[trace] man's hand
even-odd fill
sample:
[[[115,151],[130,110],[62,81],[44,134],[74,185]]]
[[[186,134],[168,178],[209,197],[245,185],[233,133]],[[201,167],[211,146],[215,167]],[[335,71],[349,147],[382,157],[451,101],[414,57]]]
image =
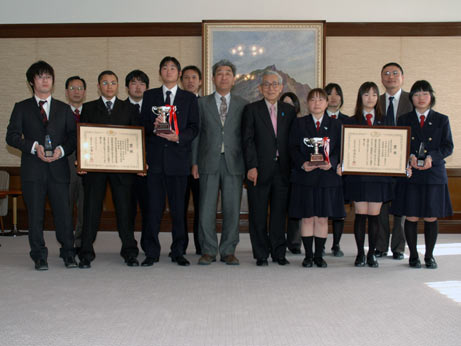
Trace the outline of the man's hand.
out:
[[[43,161],[49,163],[51,158],[45,157],[44,147],[43,146],[36,143],[35,147],[36,155]]]
[[[137,175],[143,177],[147,176],[147,172],[149,168],[147,162],[146,164],[146,173],[142,172],[137,173]]]
[[[199,179],[198,165],[192,165],[191,171],[191,175],[192,175],[194,179]]]
[[[254,186],[256,186],[258,174],[257,168],[253,168],[248,171],[247,175],[248,181],[249,179],[252,183],[253,181]]]
[[[52,162],[61,158],[62,154],[61,148],[60,147],[56,147],[53,153],[53,156],[49,158],[48,158],[50,163],[51,162]]]
[[[157,133],[157,137],[158,136],[172,142],[178,142],[179,140],[179,136],[175,133]]]

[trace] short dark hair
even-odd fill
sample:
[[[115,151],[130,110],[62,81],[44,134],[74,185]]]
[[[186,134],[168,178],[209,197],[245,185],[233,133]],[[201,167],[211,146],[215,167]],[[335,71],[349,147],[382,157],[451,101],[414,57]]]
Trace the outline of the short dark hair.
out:
[[[300,103],[298,97],[292,92],[285,92],[285,93],[281,95],[280,99],[283,103],[284,102],[283,100],[287,97],[291,99],[292,102],[295,109],[296,114],[299,114],[300,112]]]
[[[104,75],[110,75],[115,76],[115,77],[118,83],[118,77],[113,71],[109,70],[104,70],[106,71],[103,71],[99,74],[98,79],[98,84],[99,84],[101,80]]]
[[[236,75],[236,67],[233,63],[228,60],[224,59],[222,59],[214,64],[212,68],[212,76],[214,77],[218,68],[221,67],[225,66],[230,67],[234,76]]]
[[[332,93],[332,92],[334,88],[336,92],[341,98],[341,103],[339,108],[343,107],[344,101],[343,93],[342,89],[339,84],[335,83],[328,83],[330,84],[326,85],[324,89],[328,96],[329,95]]]
[[[42,60],[41,60],[34,63],[30,66],[26,72],[26,77],[28,82],[31,86],[34,91],[34,80],[35,76],[39,76],[45,73],[49,74],[52,76],[53,84],[54,84],[55,75],[54,74],[54,70],[51,65]]]
[[[65,83],[65,89],[68,89],[70,82],[74,81],[75,80],[80,80],[82,83],[85,91],[86,89],[86,81],[82,78],[79,76],[72,76],[67,79]]]
[[[129,87],[129,83],[133,80],[138,80],[146,85],[147,90],[149,87],[149,78],[146,73],[140,70],[136,69],[127,74],[126,78],[125,79],[125,86],[128,87]]]
[[[404,73],[403,68],[398,63],[394,62],[390,62],[386,64],[382,67],[381,74],[384,70],[384,69],[390,66],[394,66],[398,68],[403,76]]]
[[[409,95],[410,101],[413,105],[414,108],[414,105],[412,99],[415,93],[418,92],[422,91],[429,92],[431,97],[431,101],[430,105],[431,109],[435,104],[436,101],[433,88],[429,82],[425,80],[419,80],[415,82],[411,88]]]
[[[184,67],[182,71],[181,78],[180,76],[181,81],[183,80],[183,76],[184,74],[187,70],[191,70],[197,73],[199,77],[199,80],[202,80],[202,74],[200,70],[197,66],[193,65],[189,65],[185,67]]]
[[[169,62],[171,62],[175,65],[179,72],[181,71],[181,67],[179,62],[175,57],[169,56],[165,56],[161,61],[159,65],[159,73],[161,73],[161,70],[163,66]]]
[[[363,94],[367,93],[372,88],[379,97],[379,90],[378,86],[373,82],[369,81],[362,84],[359,88],[356,103],[355,112],[353,117],[354,117],[359,125],[362,121],[363,117],[363,103],[362,98]],[[378,96],[376,104],[374,108],[375,112],[375,117],[378,121],[382,121],[382,113]]]

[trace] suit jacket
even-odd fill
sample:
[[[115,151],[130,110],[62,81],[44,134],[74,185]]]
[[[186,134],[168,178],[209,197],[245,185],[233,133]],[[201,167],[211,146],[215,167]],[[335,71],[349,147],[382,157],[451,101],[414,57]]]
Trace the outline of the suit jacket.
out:
[[[397,109],[396,117],[394,125],[397,125],[397,122],[400,116],[407,113],[411,112],[413,110],[413,106],[409,98],[409,93],[402,90],[399,100],[399,101]],[[379,98],[379,103],[383,114],[385,115],[387,114],[386,103],[386,94],[382,94]],[[393,119],[389,118],[386,119],[386,124],[384,125],[391,125]]]
[[[132,126],[140,126],[139,118],[134,107],[130,104],[128,104],[120,99],[116,98],[110,116],[101,97],[96,100],[84,103],[81,115],[81,123],[105,124],[109,125]],[[132,184],[135,175],[130,173],[110,173],[119,176],[120,183],[125,184]]]
[[[425,184],[447,184],[448,180],[445,165],[445,158],[452,154],[454,146],[449,120],[447,116],[431,110],[430,111],[421,130],[419,119],[415,111],[406,114],[401,116],[398,121],[398,126],[411,126],[411,138],[410,153],[418,156],[420,144],[424,143],[426,154],[432,156],[432,168],[423,171],[412,169],[412,176],[409,180],[410,183]]]
[[[215,92],[213,94],[200,98],[198,102],[199,108],[200,126],[198,135],[194,140],[192,144],[192,164],[198,164],[199,174],[214,174],[218,172],[219,168],[220,156],[222,143],[224,143],[225,161],[229,171],[232,175],[245,174],[245,169],[242,151],[242,146],[241,125],[244,106],[247,104],[247,101],[237,95],[231,94],[230,102],[224,126],[222,126],[220,115],[217,106],[215,98]]]
[[[279,154],[278,158],[282,174],[288,178],[290,171],[290,161],[288,145],[289,132],[296,115],[294,107],[279,100],[277,104],[277,137],[275,135],[270,116],[265,100],[263,99],[247,105],[244,110],[242,122],[243,150],[244,158],[247,171],[253,168],[257,168],[258,172],[258,184],[268,182],[273,175],[275,166],[277,161],[277,150]]]
[[[162,173],[173,176],[182,176],[190,174],[191,160],[191,145],[192,141],[198,134],[199,121],[197,97],[193,94],[178,88],[174,100],[174,104],[177,108],[176,112],[177,116],[179,133],[179,143],[174,143],[160,137],[153,133],[154,129],[154,123],[156,116],[152,111],[152,107],[164,105],[164,101],[162,87],[146,91],[144,94],[141,114],[146,134],[146,158],[149,168],[149,173]]]
[[[66,156],[74,152],[76,145],[76,129],[75,120],[70,107],[66,104],[53,98],[51,98],[48,126],[43,125],[40,110],[34,97],[32,97],[15,104],[7,130],[6,141],[10,146],[17,148],[22,152],[21,157],[21,177],[22,181],[39,181],[44,180],[49,168],[49,172],[56,181],[63,183],[69,183],[70,179],[68,160],[63,158],[57,160],[50,163],[43,162],[36,154],[31,154],[32,146],[35,141],[43,146],[46,134],[50,135],[52,142],[53,149],[61,145]]]
[[[336,168],[340,158],[341,140],[341,122],[337,119],[332,119],[325,113],[319,128],[319,132],[317,132],[313,116],[310,114],[304,117],[295,119],[291,128],[289,142],[290,153],[293,165],[292,164],[291,182],[304,185],[331,186],[341,186],[341,177],[336,174]],[[302,169],[304,162],[308,161],[311,153],[314,153],[314,148],[306,146],[303,142],[304,138],[311,138],[314,137],[327,137],[330,139],[329,146],[329,159],[332,167],[327,172],[318,168],[308,173]],[[324,147],[319,147],[319,153],[324,154]]]

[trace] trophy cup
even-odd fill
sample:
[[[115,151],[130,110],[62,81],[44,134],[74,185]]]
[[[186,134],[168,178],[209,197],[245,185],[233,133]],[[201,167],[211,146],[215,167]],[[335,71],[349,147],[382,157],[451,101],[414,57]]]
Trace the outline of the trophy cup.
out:
[[[162,117],[162,121],[157,125],[154,131],[156,133],[160,133],[171,134],[176,132],[171,128],[171,120],[170,118],[173,114],[175,118],[176,116],[176,106],[164,105],[166,106],[154,106],[152,107],[152,111],[156,116],[160,116]]]
[[[423,167],[425,163],[426,153],[425,146],[423,142],[421,142],[418,152],[417,157],[417,166],[419,167]]]
[[[52,142],[50,137],[51,136],[47,134],[45,137],[44,146],[45,157],[52,157],[53,155]]]
[[[309,165],[315,166],[319,166],[328,164],[329,160],[325,160],[324,155],[320,153],[319,152],[319,147],[324,147],[327,141],[329,143],[329,139],[322,138],[318,137],[314,137],[312,138],[304,138],[303,140],[304,144],[308,147],[314,147],[314,153],[310,153],[310,158]],[[325,148],[324,151],[327,155],[327,151]]]

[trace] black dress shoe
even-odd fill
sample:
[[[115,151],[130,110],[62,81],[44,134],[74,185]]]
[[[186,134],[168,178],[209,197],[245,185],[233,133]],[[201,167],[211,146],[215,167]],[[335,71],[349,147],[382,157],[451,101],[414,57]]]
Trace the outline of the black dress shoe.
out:
[[[327,263],[325,261],[322,257],[314,257],[314,263],[315,263],[317,267],[324,268],[326,268],[327,267]]]
[[[404,254],[400,252],[394,252],[393,255],[393,259],[397,260],[401,260],[404,259]]]
[[[301,254],[301,252],[300,248],[288,248],[289,251],[293,254]]]
[[[424,259],[426,268],[432,269],[436,269],[438,266],[434,258],[432,257],[430,258]]]
[[[341,250],[339,246],[337,246],[332,248],[332,252],[334,257],[343,257],[344,255],[343,251]]]
[[[66,268],[77,268],[78,266],[76,261],[74,257],[72,256],[67,256],[69,257],[64,257],[63,260]]]
[[[409,261],[409,266],[412,268],[421,268],[421,263],[419,259],[420,258],[413,258],[415,259],[410,258]]]
[[[379,267],[379,264],[377,260],[375,255],[368,255],[367,258],[367,263],[369,267],[375,268]]]
[[[278,264],[283,266],[291,263],[284,257],[281,257],[283,258],[273,259],[273,262],[277,262]]]
[[[311,268],[313,265],[313,259],[309,257],[305,257],[302,263],[302,266],[306,268]]]
[[[385,257],[387,256],[387,252],[378,250],[375,250],[375,257],[378,258]]]
[[[364,267],[365,265],[365,255],[357,255],[356,260],[355,258],[354,266],[357,267]]]
[[[158,260],[160,259],[151,257],[146,257],[144,261],[141,264],[141,266],[147,267],[155,265],[153,264],[160,261]]]
[[[44,271],[48,270],[48,264],[46,260],[44,259],[39,259],[35,261],[35,269],[38,271]]]
[[[139,266],[139,263],[136,257],[132,256],[130,256],[125,259],[125,264],[126,262],[127,266],[131,267],[135,267]]]
[[[172,258],[172,262],[174,262],[181,266],[189,266],[190,264],[190,262],[183,256],[177,256],[179,257]]]
[[[258,266],[268,266],[268,262],[267,259],[257,259],[256,264]]]
[[[92,268],[91,267],[91,262],[90,260],[86,258],[82,258],[80,261],[79,266],[79,268],[84,269]]]

